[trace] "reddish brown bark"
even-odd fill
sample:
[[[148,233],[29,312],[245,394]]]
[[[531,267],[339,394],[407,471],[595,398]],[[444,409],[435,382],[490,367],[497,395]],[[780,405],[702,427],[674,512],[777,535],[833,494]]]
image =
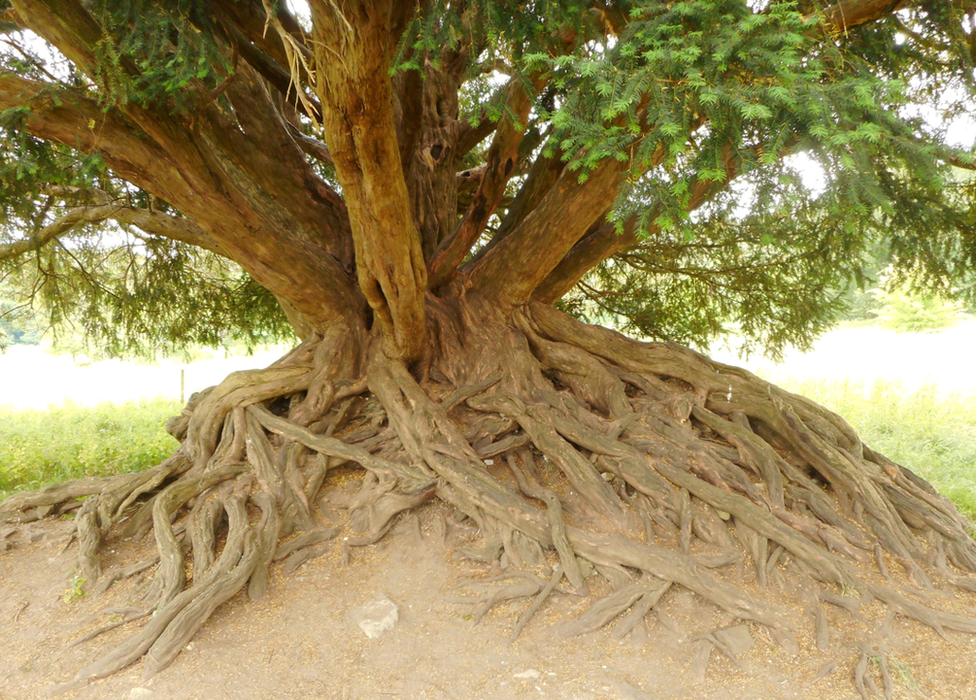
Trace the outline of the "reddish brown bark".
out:
[[[527,302],[534,290],[587,230],[606,210],[606,202],[614,196],[629,165],[611,159],[601,163],[588,175],[584,183],[580,183],[580,173],[566,170],[536,208],[524,220],[519,227],[476,262],[466,274],[465,283],[474,286],[487,295],[498,299],[504,304],[518,305]]]
[[[497,207],[509,180],[516,172],[520,145],[532,103],[532,96],[526,94],[524,85],[514,82],[508,87],[507,111],[496,128],[480,183],[472,198],[471,202],[452,236],[441,245],[429,263],[429,286],[434,290],[448,281],[484,230],[489,219]]]
[[[412,207],[401,163],[389,69],[404,16],[394,2],[347,2],[340,5],[320,1],[311,4],[316,26],[316,59],[320,69],[317,88],[324,108],[323,125],[350,214],[360,287],[383,333],[386,350],[391,356],[414,361],[423,355],[426,338],[424,296],[426,289],[426,266],[419,236],[411,214]]]

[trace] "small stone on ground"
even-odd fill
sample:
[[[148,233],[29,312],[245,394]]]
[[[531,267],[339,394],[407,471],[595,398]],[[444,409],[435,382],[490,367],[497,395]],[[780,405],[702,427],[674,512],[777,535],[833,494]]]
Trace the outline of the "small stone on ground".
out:
[[[519,673],[514,674],[513,677],[517,679],[530,680],[534,680],[539,678],[542,674],[537,670],[533,669],[529,669]]]
[[[371,640],[377,638],[387,631],[393,629],[398,620],[398,608],[394,602],[385,596],[380,596],[373,601],[350,611],[349,616]]]

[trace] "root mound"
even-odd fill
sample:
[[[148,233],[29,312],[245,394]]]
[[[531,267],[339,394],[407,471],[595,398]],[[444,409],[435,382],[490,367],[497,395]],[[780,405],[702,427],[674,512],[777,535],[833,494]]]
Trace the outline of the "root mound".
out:
[[[429,359],[411,370],[386,358],[367,330],[344,327],[311,337],[268,369],[236,373],[197,396],[166,426],[182,443],[174,456],[147,472],[76,481],[13,497],[0,506],[0,520],[28,520],[77,510],[78,576],[97,591],[123,578],[153,570],[140,602],[145,626],[79,672],[71,688],[108,675],[143,657],[147,677],[170,664],[217,607],[244,589],[252,599],[264,595],[272,565],[289,571],[325,551],[340,530],[319,526],[315,504],[325,497],[348,512],[348,546],[368,545],[382,538],[400,514],[436,497],[459,509],[479,526],[484,545],[464,555],[500,564],[506,573],[479,598],[478,619],[500,600],[530,598],[511,636],[515,638],[553,591],[587,595],[587,578],[595,569],[614,589],[560,629],[567,636],[595,630],[626,613],[614,634],[626,634],[674,587],[685,587],[739,619],[760,623],[784,648],[796,650],[795,631],[809,624],[821,649],[831,644],[823,604],[855,608],[875,600],[944,634],[947,629],[976,633],[976,620],[958,598],[976,591],[976,550],[969,522],[924,480],[865,446],[841,417],[755,377],[676,345],[636,342],[609,330],[580,323],[547,306],[533,305],[503,319],[473,302],[433,304]],[[154,558],[122,570],[101,571],[98,551],[110,537],[143,537],[153,532],[158,550]],[[330,472],[344,465],[364,470],[358,493],[340,500],[330,495]],[[865,698],[872,684],[866,659],[880,658],[885,695],[891,695],[883,655],[865,642],[853,678]],[[747,570],[756,586],[742,585]]]

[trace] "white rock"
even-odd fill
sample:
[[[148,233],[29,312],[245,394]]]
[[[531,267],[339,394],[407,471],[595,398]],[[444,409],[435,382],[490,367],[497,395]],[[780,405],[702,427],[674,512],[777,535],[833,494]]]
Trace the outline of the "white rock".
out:
[[[513,677],[517,679],[528,680],[533,680],[537,679],[541,676],[540,672],[534,669],[529,669],[519,673],[514,674]]]
[[[398,621],[398,606],[386,596],[381,596],[373,601],[350,611],[349,616],[360,628],[368,638],[373,639],[377,638],[387,631],[393,629]]]
[[[128,700],[147,700],[153,697],[153,692],[147,688],[140,687],[136,687],[131,689],[128,695]]]

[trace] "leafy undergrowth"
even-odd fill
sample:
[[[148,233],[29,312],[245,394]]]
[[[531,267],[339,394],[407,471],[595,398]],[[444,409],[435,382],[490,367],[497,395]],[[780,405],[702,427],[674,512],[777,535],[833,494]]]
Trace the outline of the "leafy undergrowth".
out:
[[[806,396],[844,417],[868,446],[917,473],[954,501],[958,509],[971,520],[976,521],[976,396],[939,396],[935,387],[929,386],[910,394],[897,383],[877,382],[866,392],[863,384],[843,381],[792,380],[788,379],[773,380],[790,391]]]
[[[156,399],[121,404],[103,403],[93,407],[82,407],[69,404],[48,410],[17,410],[0,408],[0,501],[16,491],[39,488],[53,483],[86,476],[106,476],[144,469],[155,465],[171,454],[178,444],[164,429],[165,421],[180,411],[179,401],[169,399]]]

